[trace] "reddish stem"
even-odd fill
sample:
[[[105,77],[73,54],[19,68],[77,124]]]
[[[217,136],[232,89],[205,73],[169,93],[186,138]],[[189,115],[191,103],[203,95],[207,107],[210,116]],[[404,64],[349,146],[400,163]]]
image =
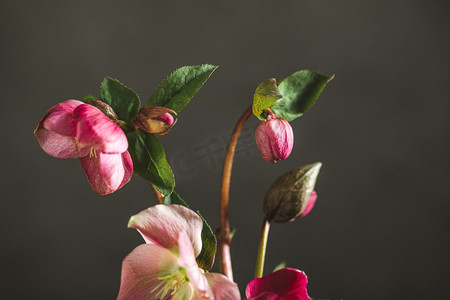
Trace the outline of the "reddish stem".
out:
[[[230,250],[230,243],[232,238],[232,234],[230,234],[230,227],[228,215],[229,199],[229,195],[231,176],[233,161],[236,147],[239,136],[245,123],[251,114],[252,110],[252,106],[250,106],[243,114],[236,125],[227,148],[222,175],[221,195],[220,208],[220,223],[221,227],[218,234],[219,270],[233,282],[233,275]]]
[[[151,187],[159,204],[164,204],[164,200],[165,196],[160,192],[151,184],[150,185]]]

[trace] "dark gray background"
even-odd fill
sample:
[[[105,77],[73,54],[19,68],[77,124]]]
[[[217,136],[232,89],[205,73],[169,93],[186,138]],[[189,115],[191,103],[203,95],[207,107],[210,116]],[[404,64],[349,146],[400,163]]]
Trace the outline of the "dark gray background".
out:
[[[237,154],[231,188],[231,222],[237,229],[232,249],[235,277],[242,291],[252,276],[262,211],[261,202],[266,188],[276,177],[297,166],[317,161],[324,162],[317,186],[319,198],[316,207],[308,217],[290,224],[274,224],[270,234],[266,272],[283,260],[309,274],[309,295],[334,299],[419,299],[444,298],[448,296],[449,246],[448,156],[450,152],[448,83],[449,61],[449,22],[447,1],[335,1],[194,1],[158,3],[154,1],[2,1],[0,11],[2,116],[0,120],[2,130],[1,231],[2,299],[115,299],[119,287],[121,260],[142,241],[136,231],[126,228],[128,217],[156,202],[147,183],[138,176],[114,195],[100,197],[92,191],[77,160],[62,161],[48,156],[39,148],[32,133],[40,118],[56,103],[90,93],[97,94],[100,81],[107,75],[117,78],[137,91],[144,101],[169,72],[182,65],[208,63],[221,65],[183,113],[171,133],[161,139],[176,173],[177,190],[195,209],[199,209],[214,228],[218,226],[219,185],[225,138],[229,135],[237,119],[251,102],[253,92],[260,81],[270,77],[283,78],[300,69],[311,69],[337,75],[306,115],[292,123],[295,136],[294,152],[288,160],[270,166],[261,159],[252,139],[257,120],[253,117],[243,134],[242,150]],[[205,157],[206,145],[215,153],[212,161]]]

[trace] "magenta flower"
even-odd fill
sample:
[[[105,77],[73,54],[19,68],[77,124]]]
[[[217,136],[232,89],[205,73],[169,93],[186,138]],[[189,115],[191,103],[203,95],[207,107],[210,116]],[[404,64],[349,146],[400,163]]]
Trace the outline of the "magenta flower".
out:
[[[257,300],[279,300],[277,299],[286,300],[310,300],[306,289],[307,283],[307,277],[305,273],[297,269],[289,268],[283,268],[283,269],[276,271],[261,278],[256,278],[249,282],[246,288],[246,295],[248,299]]]
[[[292,150],[294,138],[292,128],[287,121],[277,116],[270,111],[266,119],[260,122],[255,131],[255,138],[258,149],[263,159],[270,163],[275,163],[279,160],[284,160],[289,156]]]
[[[130,181],[133,171],[133,167],[130,155],[127,150],[128,144],[126,137],[121,128],[112,121],[97,108],[77,100],[68,100],[49,109],[47,113],[38,124],[34,133],[41,148],[48,154],[54,157],[63,159],[74,158],[79,158],[83,169],[92,188],[100,195],[110,194]]]
[[[193,211],[183,206],[177,205],[155,205],[130,218],[128,227],[137,229],[147,243],[137,247],[123,260],[122,267],[121,284],[117,300],[131,299],[135,300],[164,299],[207,299],[226,300],[240,299],[240,294],[237,285],[221,274],[213,273],[204,273],[202,269],[197,266],[196,258],[200,253],[202,246],[201,233],[203,225],[201,218]]]

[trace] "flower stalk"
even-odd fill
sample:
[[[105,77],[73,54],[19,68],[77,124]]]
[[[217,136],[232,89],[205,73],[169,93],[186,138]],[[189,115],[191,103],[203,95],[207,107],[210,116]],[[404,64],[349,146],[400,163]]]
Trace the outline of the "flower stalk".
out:
[[[150,184],[151,187],[159,204],[164,204],[164,200],[165,196],[160,192],[157,189],[153,184]]]
[[[238,121],[235,127],[229,142],[226,153],[222,175],[220,210],[220,228],[218,236],[219,267],[220,272],[233,281],[233,275],[230,250],[230,244],[232,236],[230,232],[230,227],[228,215],[229,199],[229,194],[233,161],[237,142],[243,127],[245,123],[248,119],[252,112],[252,106],[248,107]]]
[[[257,258],[255,270],[255,278],[261,278],[263,275],[264,266],[266,250],[267,246],[268,236],[270,228],[270,222],[265,218],[262,225],[259,244],[257,256]]]

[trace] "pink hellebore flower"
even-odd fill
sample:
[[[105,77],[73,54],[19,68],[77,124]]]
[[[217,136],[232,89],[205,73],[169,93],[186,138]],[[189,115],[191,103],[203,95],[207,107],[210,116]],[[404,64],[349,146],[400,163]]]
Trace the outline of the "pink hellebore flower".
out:
[[[90,185],[100,195],[110,194],[130,181],[133,171],[133,167],[130,155],[127,150],[128,144],[126,137],[121,128],[112,121],[97,108],[77,100],[68,100],[49,109],[47,114],[41,119],[34,132],[38,142],[43,150],[48,154],[54,157],[63,159],[74,158],[79,158]]]
[[[196,258],[200,253],[202,246],[201,233],[203,225],[201,218],[193,211],[183,206],[177,205],[156,205],[145,210],[130,218],[128,227],[137,229],[147,243],[137,247],[124,259],[122,265],[121,284],[117,300],[131,299],[135,300],[168,299],[196,299],[237,300],[241,298],[237,285],[221,274],[213,273],[204,273],[202,269],[197,266]]]
[[[306,289],[307,283],[307,277],[304,272],[297,269],[289,268],[284,268],[260,278],[256,278],[249,282],[246,288],[246,295],[248,299],[257,300],[310,300]]]
[[[294,138],[292,128],[289,123],[285,119],[281,118],[270,112],[266,119],[260,122],[255,131],[255,138],[257,147],[263,159],[270,163],[275,163],[279,160],[284,160],[289,156],[292,150]]]

